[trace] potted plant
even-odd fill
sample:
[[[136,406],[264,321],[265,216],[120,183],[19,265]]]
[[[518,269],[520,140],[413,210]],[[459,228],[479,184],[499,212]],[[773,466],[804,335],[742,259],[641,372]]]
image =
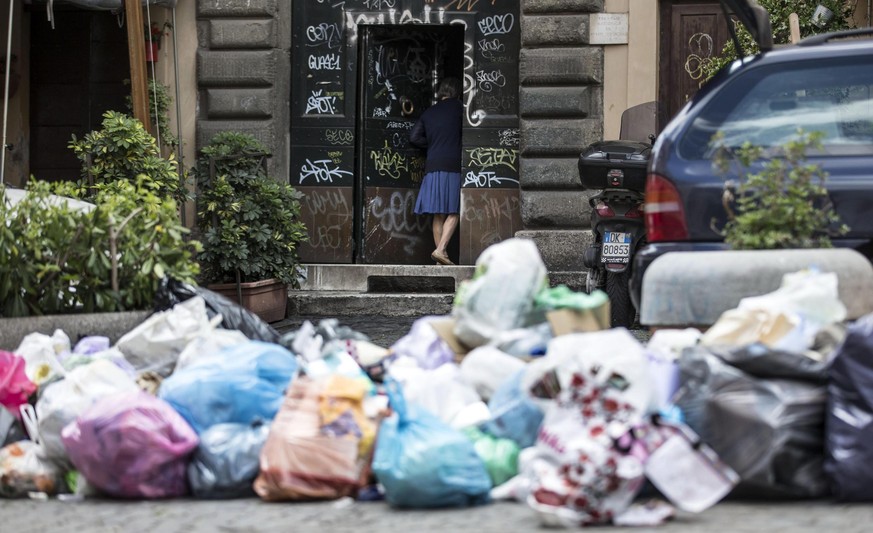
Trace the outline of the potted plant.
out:
[[[278,183],[267,175],[266,160],[269,154],[265,146],[251,135],[229,131],[216,134],[203,149],[194,171],[197,181],[197,221],[203,250],[198,257],[202,271],[201,281],[209,288],[226,295],[270,322],[284,319],[288,287],[299,288],[299,270],[298,244],[306,238],[306,228],[300,220],[300,193],[287,184]]]

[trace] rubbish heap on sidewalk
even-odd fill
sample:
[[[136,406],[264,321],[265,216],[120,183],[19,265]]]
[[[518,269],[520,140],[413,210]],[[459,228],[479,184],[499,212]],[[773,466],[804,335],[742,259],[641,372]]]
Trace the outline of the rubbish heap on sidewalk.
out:
[[[248,497],[287,501],[338,499],[381,500],[396,508],[430,508],[485,504],[496,499],[516,500],[530,507],[546,525],[656,525],[676,512],[702,512],[730,493],[763,497],[837,497],[847,500],[871,500],[873,489],[873,315],[846,327],[834,275],[806,271],[787,276],[780,291],[744,301],[703,334],[696,330],[658,330],[644,346],[627,329],[609,329],[609,303],[605,293],[579,294],[561,286],[550,289],[546,269],[532,241],[512,238],[489,248],[478,260],[474,277],[457,292],[452,315],[423,317],[393,347],[378,347],[362,334],[329,319],[281,336],[250,312],[205,289],[166,281],[157,298],[158,311],[111,346],[105,337],[85,337],[74,344],[60,329],[51,336],[33,333],[11,352],[0,351],[0,493],[5,497],[225,498]]]

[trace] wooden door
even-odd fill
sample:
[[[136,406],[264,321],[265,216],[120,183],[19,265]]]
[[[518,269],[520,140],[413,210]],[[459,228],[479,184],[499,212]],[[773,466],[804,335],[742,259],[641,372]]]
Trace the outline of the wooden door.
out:
[[[729,35],[721,5],[718,1],[693,1],[674,0],[661,3],[661,58],[659,68],[659,101],[662,105],[664,116],[668,121],[677,113],[705,82],[703,66],[721,53]]]
[[[56,9],[54,30],[46,19],[35,12],[31,17],[31,70],[30,173],[40,179],[49,181],[74,180],[80,177],[81,165],[68,147],[73,134],[80,138],[85,134],[100,127],[103,113],[108,110],[128,112],[125,98],[129,93],[129,88],[123,81],[129,78],[129,64],[126,27],[119,27],[117,16],[105,11],[61,10]]]

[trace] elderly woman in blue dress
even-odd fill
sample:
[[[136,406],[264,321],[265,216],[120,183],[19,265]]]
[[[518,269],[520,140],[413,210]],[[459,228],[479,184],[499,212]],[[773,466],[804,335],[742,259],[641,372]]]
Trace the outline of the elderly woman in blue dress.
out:
[[[431,257],[437,263],[445,265],[453,265],[445,250],[458,225],[459,217],[461,166],[461,140],[463,107],[459,98],[462,91],[460,79],[448,77],[441,81],[437,93],[438,102],[424,111],[410,133],[410,144],[426,150],[425,174],[414,209],[415,214],[433,214],[432,229],[435,247]]]

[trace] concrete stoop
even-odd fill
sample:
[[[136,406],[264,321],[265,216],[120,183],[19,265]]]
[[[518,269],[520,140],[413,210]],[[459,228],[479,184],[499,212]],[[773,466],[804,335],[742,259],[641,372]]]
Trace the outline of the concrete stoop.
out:
[[[419,316],[429,314],[450,314],[455,293],[461,282],[472,277],[474,266],[319,264],[303,265],[307,276],[300,289],[289,291],[289,304],[285,316],[348,316],[365,315],[388,316]]]

